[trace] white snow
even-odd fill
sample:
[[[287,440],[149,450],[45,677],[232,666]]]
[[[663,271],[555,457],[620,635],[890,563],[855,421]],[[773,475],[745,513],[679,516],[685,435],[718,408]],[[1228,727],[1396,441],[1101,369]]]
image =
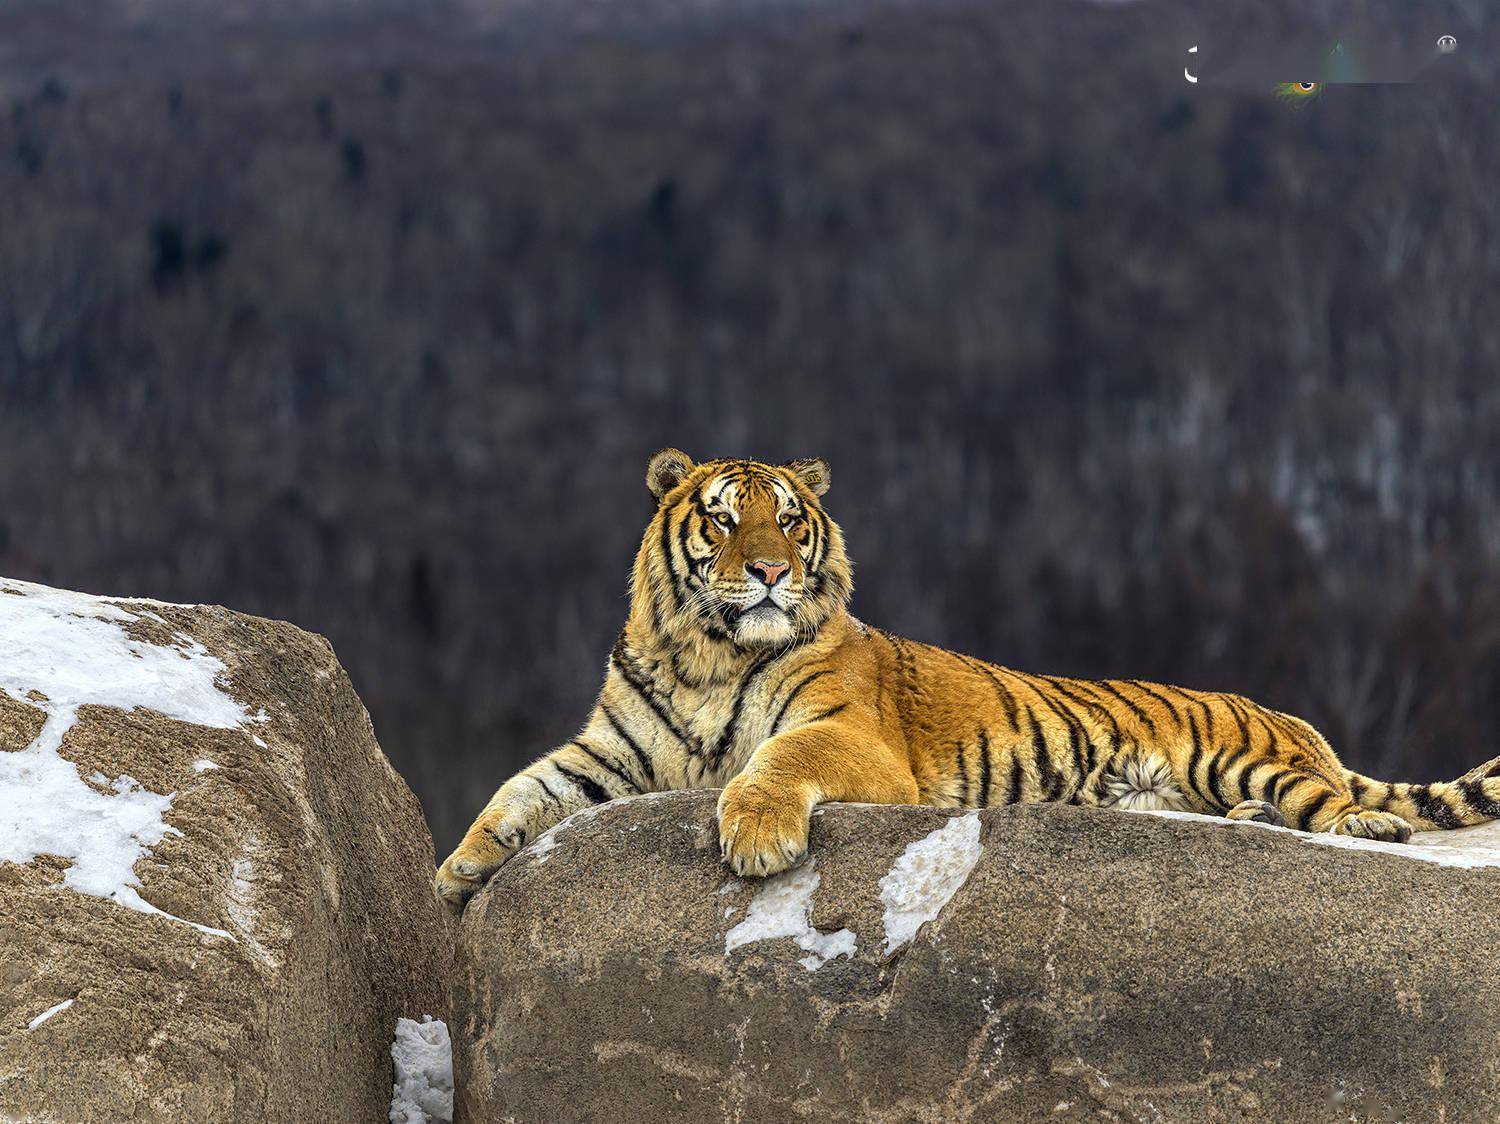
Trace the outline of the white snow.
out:
[[[1310,833],[1279,826],[1185,812],[1150,810],[1146,814],[1218,826],[1251,827],[1289,834],[1310,843],[1339,848],[1382,853],[1451,867],[1476,868],[1500,866],[1500,821],[1460,829],[1418,832],[1405,844],[1324,833]]]
[[[27,1032],[34,1031],[54,1016],[68,1009],[74,1004],[75,1000],[71,998],[59,1003],[42,1012],[30,1021],[27,1026]]]
[[[198,759],[193,764],[194,772],[201,773],[207,771],[216,770],[220,768],[218,764],[208,759]]]
[[[817,970],[827,961],[840,956],[852,956],[856,950],[856,935],[847,928],[824,934],[812,927],[810,920],[812,897],[821,879],[811,858],[799,866],[766,879],[749,904],[745,919],[728,931],[725,940],[725,953],[746,944],[782,937],[793,937],[800,948],[809,953],[798,962],[809,971]]]
[[[0,692],[45,712],[45,724],[36,739],[21,752],[0,752],[0,862],[27,864],[43,853],[71,860],[62,885],[82,894],[110,899],[131,909],[182,921],[142,900],[133,865],[173,829],[163,819],[176,793],[153,793],[125,774],[111,781],[94,773],[95,788],[58,752],[82,705],[93,704],[127,710],[145,706],[186,723],[232,729],[246,720],[245,710],[217,684],[226,666],[190,637],[178,634],[170,647],[132,639],[123,627],[138,615],[99,598],[13,581],[0,581]],[[229,937],[229,933],[188,922],[206,933]]]
[[[981,855],[980,826],[977,812],[952,818],[945,826],[908,845],[880,882],[881,899],[885,906],[883,921],[886,955],[911,941],[922,924],[935,918],[966,880]]]
[[[391,1050],[395,1068],[395,1080],[389,1115],[390,1124],[448,1124],[452,1121],[454,1090],[451,1039],[444,1021],[425,1016],[420,1023],[408,1018],[399,1018]]]

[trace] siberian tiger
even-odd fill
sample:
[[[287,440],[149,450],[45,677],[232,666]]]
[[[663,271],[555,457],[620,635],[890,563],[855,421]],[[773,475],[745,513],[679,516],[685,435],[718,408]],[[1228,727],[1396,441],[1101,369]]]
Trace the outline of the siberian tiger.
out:
[[[457,909],[517,850],[574,811],[619,797],[655,790],[722,787],[718,815],[722,856],[738,875],[771,875],[799,861],[806,849],[811,809],[824,800],[971,807],[1049,801],[1099,806],[1187,810],[1372,839],[1406,842],[1412,831],[1458,827],[1500,817],[1500,758],[1453,782],[1424,785],[1376,781],[1345,768],[1312,725],[1239,696],[1132,680],[1084,680],[1016,671],[867,627],[851,615],[852,570],[840,529],[820,506],[831,476],[822,459],[779,465],[728,459],[697,463],[669,448],[650,458],[646,481],[657,505],[635,559],[629,617],[611,653],[601,693],[579,735],[505,781],[435,877],[436,894]]]

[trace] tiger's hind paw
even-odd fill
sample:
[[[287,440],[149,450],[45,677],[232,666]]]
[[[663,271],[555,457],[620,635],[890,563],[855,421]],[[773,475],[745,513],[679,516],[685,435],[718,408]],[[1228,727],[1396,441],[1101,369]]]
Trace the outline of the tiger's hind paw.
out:
[[[1272,804],[1266,801],[1246,800],[1225,813],[1227,819],[1262,823],[1282,827],[1286,827],[1286,821],[1278,809]]]
[[[1360,838],[1403,843],[1408,841],[1412,833],[1412,828],[1406,820],[1392,813],[1369,810],[1361,810],[1347,815],[1335,822],[1331,829],[1332,833]]]

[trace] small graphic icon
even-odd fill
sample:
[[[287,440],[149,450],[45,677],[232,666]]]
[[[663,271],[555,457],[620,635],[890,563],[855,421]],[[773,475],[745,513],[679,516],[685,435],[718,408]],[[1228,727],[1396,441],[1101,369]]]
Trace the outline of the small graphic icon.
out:
[[[1185,65],[1183,73],[1187,82],[1194,84],[1198,83],[1198,78],[1190,72]],[[1197,54],[1198,47],[1195,45],[1188,48],[1188,53],[1193,54]]]
[[[1457,41],[1455,37],[1451,35],[1446,34],[1438,38],[1436,45],[1437,50],[1443,54],[1451,54],[1457,49]]]

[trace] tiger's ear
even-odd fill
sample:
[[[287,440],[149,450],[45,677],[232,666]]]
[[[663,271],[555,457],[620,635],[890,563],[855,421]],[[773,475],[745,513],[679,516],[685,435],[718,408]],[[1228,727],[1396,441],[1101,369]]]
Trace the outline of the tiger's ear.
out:
[[[646,480],[648,488],[658,503],[691,472],[694,466],[692,460],[684,453],[674,448],[665,448],[652,455],[647,467]]]
[[[821,458],[806,458],[787,462],[785,466],[801,479],[816,496],[820,496],[828,491],[831,478],[828,463]]]

